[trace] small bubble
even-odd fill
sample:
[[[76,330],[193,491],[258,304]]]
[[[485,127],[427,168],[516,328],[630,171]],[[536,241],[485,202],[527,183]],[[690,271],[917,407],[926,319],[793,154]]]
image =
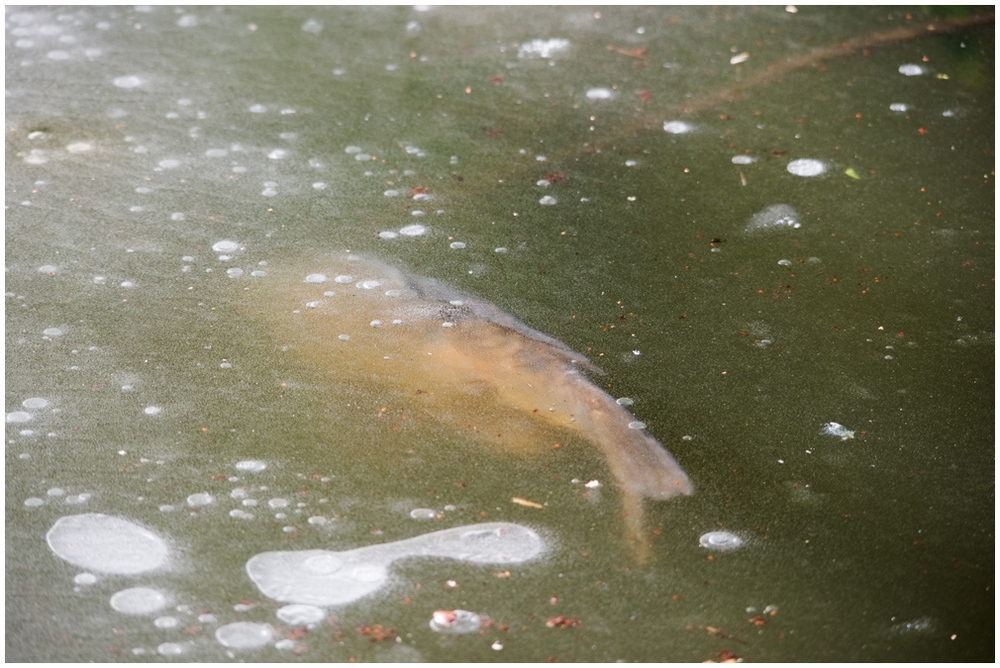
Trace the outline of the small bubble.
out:
[[[591,88],[585,93],[588,100],[592,101],[609,100],[614,96],[614,92],[610,89],[606,88]]]
[[[437,515],[436,511],[426,508],[418,508],[410,511],[409,515],[411,518],[419,520],[426,520],[435,519]]]
[[[138,87],[142,85],[143,81],[141,77],[134,75],[127,76],[123,76],[113,79],[113,85],[120,88],[126,89],[130,89]]]
[[[743,540],[735,534],[725,531],[714,531],[702,535],[699,539],[699,544],[703,547],[715,550],[731,550],[742,546]]]
[[[80,573],[73,578],[74,583],[78,585],[85,586],[94,585],[97,581],[97,577],[90,573]]]
[[[906,76],[918,76],[924,74],[925,70],[919,65],[915,64],[905,64],[898,67],[898,72]]]
[[[162,410],[162,408],[157,406],[149,406],[144,409],[144,413],[148,415],[158,415]]]
[[[94,148],[93,144],[86,142],[75,142],[66,146],[66,150],[70,153],[82,153],[90,151]]]
[[[322,31],[324,26],[323,22],[310,18],[303,25],[301,29],[303,31],[318,35]]]
[[[425,226],[418,224],[406,226],[398,230],[401,235],[413,237],[422,235],[426,233],[427,229]]]
[[[215,634],[217,641],[224,646],[234,649],[251,649],[261,647],[271,642],[273,635],[273,630],[271,625],[248,622],[234,622],[220,627]]]
[[[119,591],[111,597],[110,602],[112,608],[124,614],[135,615],[150,614],[159,610],[167,605],[166,597],[159,591],[146,587],[136,587]]]
[[[674,121],[669,121],[664,123],[663,127],[664,131],[670,134],[685,134],[693,131],[695,127],[685,122],[676,120]]]
[[[190,494],[186,500],[188,505],[194,507],[205,506],[213,503],[214,497],[210,494],[206,492]]]
[[[32,415],[25,411],[14,411],[6,414],[6,423],[21,423],[26,422],[32,419]]]
[[[184,646],[178,643],[172,642],[165,642],[158,645],[157,650],[158,653],[163,656],[176,656],[182,654],[184,651]]]
[[[466,244],[465,242],[461,242],[455,241],[457,242],[452,242],[449,246],[453,249],[464,249],[466,248]]]
[[[820,161],[813,159],[798,159],[789,163],[787,167],[788,172],[795,175],[805,177],[811,177],[823,174],[826,170],[825,164]]]
[[[546,206],[556,205],[557,201],[556,198],[551,196],[546,195],[539,200],[539,204]]]
[[[240,246],[238,242],[230,240],[223,240],[215,243],[212,247],[213,250],[220,253],[231,253],[240,250]]]

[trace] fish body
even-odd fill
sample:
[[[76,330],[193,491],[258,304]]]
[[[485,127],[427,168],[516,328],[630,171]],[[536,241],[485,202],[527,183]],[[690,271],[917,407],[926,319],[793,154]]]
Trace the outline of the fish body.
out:
[[[600,449],[623,495],[631,535],[641,530],[643,498],[664,499],[692,493],[693,487],[683,469],[656,439],[638,425],[628,411],[586,377],[585,372],[600,373],[586,358],[556,339],[531,328],[489,302],[455,290],[432,279],[412,275],[391,266],[351,254],[337,254],[311,261],[298,270],[270,272],[256,297],[259,309],[278,325],[282,336],[310,362],[335,370],[342,377],[385,390],[429,417],[473,432],[478,439],[524,454],[552,446],[553,429],[572,433]]]

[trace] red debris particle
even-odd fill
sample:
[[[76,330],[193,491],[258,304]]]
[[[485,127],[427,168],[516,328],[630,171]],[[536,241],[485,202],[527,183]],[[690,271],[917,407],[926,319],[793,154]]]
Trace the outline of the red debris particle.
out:
[[[551,628],[578,628],[583,626],[579,619],[569,618],[559,615],[559,616],[549,618],[546,622],[546,627]]]

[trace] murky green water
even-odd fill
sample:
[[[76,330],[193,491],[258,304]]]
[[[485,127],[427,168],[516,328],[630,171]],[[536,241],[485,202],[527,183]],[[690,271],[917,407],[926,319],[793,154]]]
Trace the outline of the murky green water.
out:
[[[930,17],[901,9],[655,9],[158,8],[8,8],[6,16],[6,657],[14,661],[221,660],[545,661],[695,661],[736,655],[748,660],[991,660],[994,644],[994,24],[879,44],[833,59],[826,50],[855,38],[925,25]],[[368,254],[477,294],[598,362],[609,393],[634,399],[633,412],[684,466],[697,488],[693,497],[647,504],[656,560],[642,566],[623,548],[617,495],[602,458],[576,441],[531,458],[491,449],[433,421],[405,420],[373,390],[303,361],[246,305],[261,275],[317,253],[348,250]],[[536,531],[547,547],[540,558],[507,567],[419,557],[394,563],[388,588],[352,604],[328,607],[319,624],[287,623],[245,573],[246,561],[264,551],[359,548],[480,522],[514,522]],[[168,565],[137,575],[105,575],[71,564],[48,547],[45,535],[61,517],[89,513],[120,517],[154,532],[170,547]],[[428,628],[434,610],[474,610],[490,622],[474,634],[449,637]],[[271,640],[257,649],[226,649],[216,630],[241,620],[272,625]],[[166,604],[150,614],[124,614],[111,606],[112,594],[135,586],[159,590]],[[709,553],[698,537],[724,529],[745,539],[739,550]],[[755,214],[786,204],[796,222],[751,230]],[[816,177],[790,173],[797,159],[824,168]],[[847,441],[820,432],[831,421],[855,433]],[[379,237],[418,223],[424,234]],[[409,515],[422,507],[440,517],[422,522]],[[235,466],[251,459],[267,465],[255,473]]]

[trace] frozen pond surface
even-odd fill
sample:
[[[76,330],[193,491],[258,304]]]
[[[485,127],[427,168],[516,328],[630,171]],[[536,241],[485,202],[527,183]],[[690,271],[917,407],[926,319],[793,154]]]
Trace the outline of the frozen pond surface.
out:
[[[834,661],[991,660],[994,652],[994,30],[986,11],[945,18],[894,8],[706,8],[150,7],[6,8],[6,420],[6,657],[12,661],[707,661]],[[554,402],[507,412],[495,401],[504,351],[476,357],[481,380],[462,381],[457,400],[439,401],[443,380],[413,374],[413,386],[386,388],[398,358],[343,366],[335,355],[395,336],[402,342],[469,336],[466,314],[484,299],[556,350],[578,351],[603,371],[586,376],[632,414],[625,433],[650,434],[673,454],[694,485],[692,496],[628,500],[610,459],[557,419]],[[308,270],[311,257],[355,253],[453,286],[431,313],[357,310],[305,333],[275,323],[321,317],[331,300],[406,297],[366,272]],[[440,317],[421,339],[406,339],[406,327]],[[642,559],[628,545],[634,533],[649,547]],[[414,346],[412,356],[463,350]],[[303,298],[279,281],[294,273]]]

